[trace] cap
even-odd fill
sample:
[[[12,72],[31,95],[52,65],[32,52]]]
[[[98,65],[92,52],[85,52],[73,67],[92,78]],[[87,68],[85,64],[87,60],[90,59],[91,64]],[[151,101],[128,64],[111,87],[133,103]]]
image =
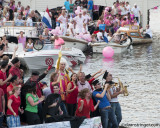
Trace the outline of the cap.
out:
[[[85,76],[85,79],[89,79],[91,76],[91,74],[89,74]]]
[[[66,8],[64,6],[60,9],[65,10]]]
[[[108,75],[107,69],[103,76],[103,80],[104,78],[105,80]]]
[[[98,84],[99,82],[98,78],[97,80],[93,81],[92,83],[94,86]]]
[[[17,64],[15,63],[19,62],[19,60],[16,56],[11,62],[13,63],[11,64]]]
[[[32,71],[32,75],[35,75],[36,76],[40,74],[38,71]]]

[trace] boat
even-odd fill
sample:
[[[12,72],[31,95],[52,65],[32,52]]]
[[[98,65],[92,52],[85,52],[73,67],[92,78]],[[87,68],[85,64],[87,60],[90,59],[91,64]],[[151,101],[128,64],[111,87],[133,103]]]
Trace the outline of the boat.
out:
[[[70,36],[58,36],[61,38],[65,41],[65,45],[66,47],[70,47],[71,48],[72,47],[77,48],[83,51],[85,51],[87,48],[88,42],[84,40],[75,38]]]
[[[18,43],[17,37],[20,35],[20,31],[23,31],[23,33],[26,38],[30,38],[34,40],[40,38],[38,37],[39,33],[39,29],[38,31],[37,27],[33,26],[24,26],[26,25],[20,26],[16,26],[14,25],[14,21],[5,21],[7,22],[3,22],[2,26],[0,28],[0,37],[3,37],[5,35],[7,36],[7,40],[10,42]],[[40,24],[40,22],[36,22],[36,23],[34,22],[33,24]]]
[[[143,38],[142,34],[141,33],[138,25],[124,25],[126,26],[122,27],[119,28],[120,32],[126,32],[128,35],[129,36],[133,39],[132,40],[133,45],[141,44],[152,43],[153,39],[152,41],[152,38]]]
[[[18,50],[17,49],[16,55],[21,61],[22,65],[26,66],[29,69],[42,69],[46,68],[50,65],[52,65],[54,67],[56,64],[57,58],[58,60],[58,55],[60,50],[58,49],[54,49],[53,46],[54,48],[53,44],[45,44],[45,47],[44,47],[40,50],[39,51],[34,49],[33,51],[29,52],[25,52],[23,49],[23,48],[22,44],[18,44]],[[86,58],[85,56],[81,50],[76,48],[67,48],[63,47],[61,53],[62,51],[62,55],[67,61],[69,66],[74,66],[76,65],[84,62]],[[17,44],[13,43],[9,43],[8,46],[9,48],[3,53],[7,55],[12,55],[15,47],[17,46]]]
[[[127,51],[127,49],[129,49],[131,45],[131,40],[129,37],[126,42],[121,45],[116,43],[110,42],[109,43],[103,42],[98,42],[91,44],[91,45],[93,49],[93,53],[102,53],[102,52],[105,47],[109,47],[108,46],[113,48],[115,54],[119,54]]]

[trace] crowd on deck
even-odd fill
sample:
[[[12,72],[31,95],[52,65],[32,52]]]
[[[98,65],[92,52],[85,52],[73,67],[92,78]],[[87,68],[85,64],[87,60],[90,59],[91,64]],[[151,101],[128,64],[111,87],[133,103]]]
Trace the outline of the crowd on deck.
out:
[[[55,73],[54,71],[50,77],[50,81],[46,82],[42,81],[46,76],[52,67],[50,66],[46,69],[44,73],[40,75],[39,71],[33,71],[29,79],[24,83],[24,72],[20,66],[20,60],[14,56],[10,62],[8,57],[0,53],[1,55],[0,72],[0,127],[3,127],[4,122],[9,127],[17,127],[21,125],[21,122],[25,122],[29,125],[40,124],[44,122],[48,123],[53,122],[68,120],[72,117],[78,117],[79,121],[83,117],[88,118],[96,116],[101,116],[102,126],[105,128],[109,127],[118,128],[122,118],[121,108],[117,96],[123,93],[123,89],[115,87],[115,84],[112,80],[112,76],[109,72],[100,70],[94,74],[90,74],[86,75],[81,66],[78,73],[74,72],[71,68],[68,67],[67,62],[60,53],[57,61]],[[118,35],[119,33],[118,28],[128,24],[140,25],[139,14],[141,15],[140,10],[135,3],[133,8],[130,7],[129,2],[119,2],[118,0],[114,2],[112,7],[105,7],[94,28],[89,30],[90,21],[94,20],[94,10],[99,10],[99,6],[95,6],[92,0],[76,0],[72,5],[72,1],[65,0],[64,6],[60,9],[55,9],[51,10],[51,17],[53,30],[49,32],[48,28],[44,28],[44,34],[40,33],[39,38],[49,43],[51,39],[50,34],[53,34],[57,40],[59,39],[58,34],[67,35],[78,38],[82,38],[92,42],[103,41],[105,36],[110,40],[114,37],[115,42],[119,42]],[[1,25],[7,21],[14,21],[14,26],[36,26],[35,22],[42,21],[37,11],[31,10],[29,5],[25,9],[19,1],[17,6],[14,0],[10,0],[7,6],[3,6],[3,0],[0,0],[0,6],[1,10],[0,12],[2,24]],[[28,40],[28,44],[26,46],[26,37],[23,36],[23,32],[20,32],[20,36],[18,36],[18,41],[23,44],[23,48],[28,51],[33,51],[33,43],[31,39]],[[0,42],[0,52],[4,49],[3,48],[8,46],[5,34]],[[105,81],[105,84],[100,83],[97,78],[102,75]],[[99,29],[99,24],[105,24],[105,30]],[[152,37],[149,30],[149,25],[148,28],[147,37]],[[56,35],[54,30],[60,31]],[[61,39],[62,44],[64,43]]]

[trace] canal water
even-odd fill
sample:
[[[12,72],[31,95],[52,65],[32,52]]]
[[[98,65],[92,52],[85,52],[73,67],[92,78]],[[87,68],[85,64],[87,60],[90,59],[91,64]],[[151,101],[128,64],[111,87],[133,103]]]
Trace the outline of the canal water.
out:
[[[112,73],[113,77],[119,77],[122,83],[123,83],[129,86],[128,88],[129,96],[127,96],[119,95],[119,101],[121,105],[123,118],[121,124],[121,125],[130,124],[160,124],[160,53],[160,41],[156,40],[151,44],[149,44],[133,46],[133,50],[123,54],[116,55],[111,59],[106,59],[101,55],[103,54],[95,54],[87,56],[87,58],[82,70],[83,71],[87,74],[91,73],[92,74],[96,72],[100,69],[107,70],[111,73]],[[46,78],[43,80],[46,81],[49,85],[49,78],[50,74],[48,74]],[[79,66],[75,67],[73,67],[74,72],[78,72],[79,68]],[[25,78],[27,80],[30,75],[30,73],[28,73]],[[102,75],[99,79],[103,82],[102,79]],[[113,80],[117,81],[117,79]]]

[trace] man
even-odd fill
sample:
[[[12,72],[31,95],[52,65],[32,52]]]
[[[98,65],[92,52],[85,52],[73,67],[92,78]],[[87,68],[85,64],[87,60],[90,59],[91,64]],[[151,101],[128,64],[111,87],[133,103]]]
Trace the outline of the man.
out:
[[[47,96],[44,106],[44,107],[46,111],[44,113],[44,119],[46,123],[47,123],[58,121],[58,119],[59,115],[63,115],[63,112],[60,107],[61,101],[61,97],[59,93],[60,89],[58,84],[55,84],[53,88],[54,89],[54,93],[51,94]]]
[[[83,8],[87,9],[87,8],[88,1],[87,0],[83,0],[81,3],[83,7]]]
[[[135,17],[138,22],[139,22],[139,13],[141,16],[141,12],[139,8],[138,6],[137,8],[137,4],[134,4],[134,6],[131,11],[132,11],[133,15],[134,13],[134,19]]]
[[[84,18],[82,16],[82,12],[81,12],[78,14],[79,15],[72,19],[76,22],[76,33],[78,34],[82,33],[83,24],[84,22]]]
[[[42,93],[42,92],[39,82],[41,80],[49,73],[47,72],[51,69],[48,68],[43,74],[39,76],[40,73],[37,71],[32,71],[31,77],[28,79],[22,88],[22,97],[21,95],[22,99],[21,101],[24,102],[22,104],[24,109],[26,106],[25,100],[26,92],[29,88],[31,86],[28,86],[32,84],[30,83],[36,83],[36,93],[39,98],[41,98],[43,94]],[[42,124],[43,121],[42,108],[42,103],[38,104],[38,113]]]
[[[70,8],[70,4],[69,0],[66,0],[64,4],[65,8],[67,10],[67,14],[69,12]]]
[[[107,128],[108,126],[108,121],[112,123],[113,128],[118,128],[118,126],[115,115],[114,116],[113,109],[111,107],[110,102],[109,102],[111,99],[109,92],[109,87],[111,87],[107,84],[106,83],[104,89],[101,88],[101,83],[100,85],[99,80],[95,80],[93,83],[93,84],[95,88],[95,92],[94,90],[92,94],[97,103],[98,100],[100,100],[99,108],[100,112],[101,120],[103,128]]]
[[[31,15],[32,14],[28,14],[28,17],[26,22],[26,26],[34,27],[33,26],[33,21]]]
[[[22,20],[22,15],[19,14],[18,19],[15,20],[15,26],[24,26],[24,20]]]
[[[6,71],[8,68],[8,61],[2,61],[1,64],[0,77],[0,87],[3,91],[3,92],[6,96],[7,92],[7,82],[9,82],[9,81],[12,77],[11,73],[8,77],[8,79],[6,75]],[[6,97],[7,99],[7,96]]]
[[[2,89],[0,87],[0,128],[2,127],[4,115],[5,115],[5,102],[4,93]]]
[[[18,78],[18,82],[22,84],[23,82],[22,76],[22,72],[23,72],[21,68],[20,70],[20,60],[16,57],[10,62],[14,65],[10,68],[9,73],[10,75],[11,73],[13,77],[15,74]]]
[[[113,86],[112,86],[109,91],[111,98],[110,103],[112,107],[114,114],[115,114],[118,125],[119,125],[122,119],[121,107],[118,100],[118,95],[123,93],[123,91],[120,91],[120,89],[114,86]],[[110,73],[106,71],[103,77],[103,79],[107,80],[104,82],[106,83],[114,85],[113,84],[115,83],[113,82],[112,81],[112,74],[110,74]]]
[[[146,27],[146,31],[144,33],[145,37],[144,35],[144,38],[152,38],[152,32],[149,25],[147,23]]]
[[[80,72],[79,75],[79,81],[77,82],[78,86],[78,90],[80,91],[86,88],[87,88],[91,91],[89,92],[92,92],[92,90],[90,85],[88,81],[86,81],[85,77],[85,73],[84,72]]]
[[[88,32],[88,25],[90,20],[91,22],[91,18],[88,14],[87,16],[87,10],[85,8],[83,11],[83,15],[82,16],[84,20],[84,22],[86,25],[86,29]]]
[[[88,0],[88,10],[90,14],[90,16],[92,19],[93,21],[93,0]]]

